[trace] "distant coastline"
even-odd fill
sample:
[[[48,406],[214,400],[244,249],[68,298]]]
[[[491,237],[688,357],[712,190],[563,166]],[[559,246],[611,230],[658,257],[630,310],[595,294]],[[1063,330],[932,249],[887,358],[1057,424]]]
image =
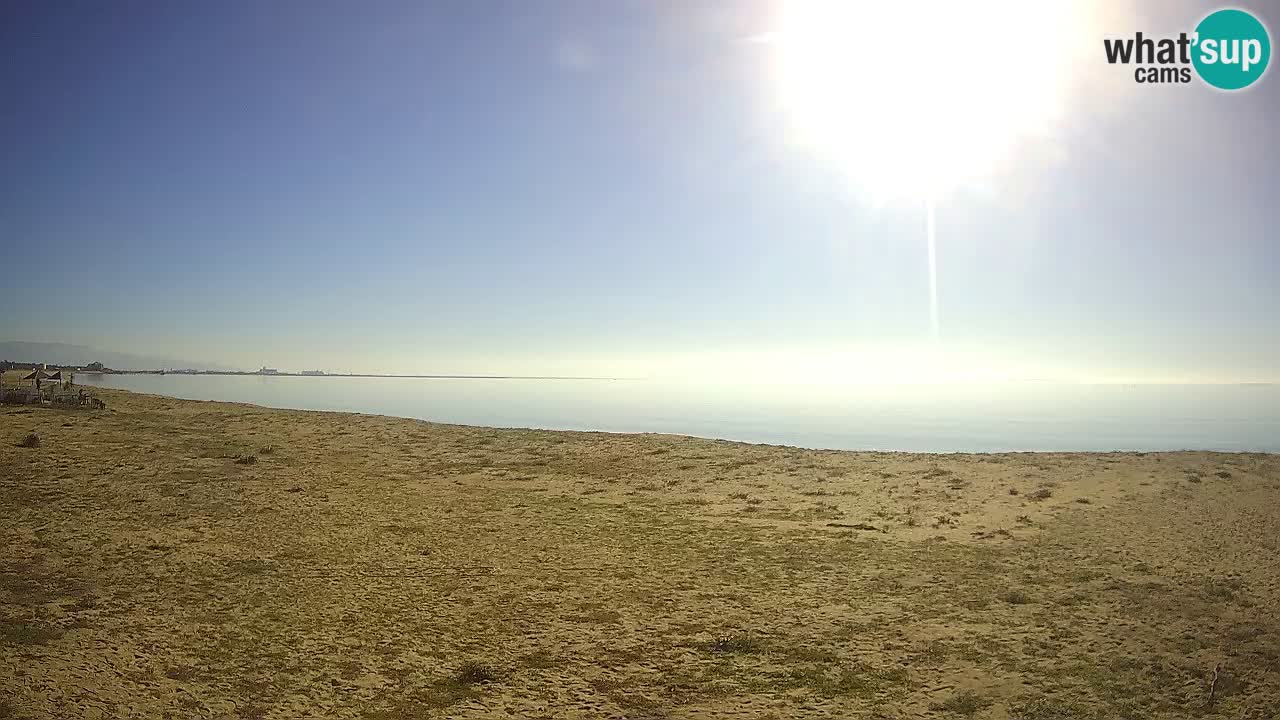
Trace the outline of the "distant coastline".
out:
[[[38,367],[49,372],[63,372],[96,375],[158,375],[215,376],[282,377],[386,378],[427,379],[548,380],[590,380],[609,381],[626,379],[617,377],[541,375],[488,374],[440,374],[343,373],[308,370],[289,372],[265,367],[255,371],[221,370],[199,370],[191,368],[172,369],[168,368],[154,369],[119,369],[108,367],[101,363],[75,364],[40,362],[15,362],[6,360],[0,363],[0,373],[10,370],[28,371]]]
[[[299,377],[314,378],[321,377],[344,378],[394,378],[417,379],[499,379],[522,380],[588,380],[609,381],[623,379],[610,377],[576,376],[501,375],[428,374],[335,373],[295,372],[282,372],[264,373],[257,371],[197,371],[175,370],[116,370],[94,371],[85,370],[80,372],[99,374],[134,375],[200,375],[266,377]]]
[[[288,372],[176,370],[122,370],[108,369],[98,370],[66,368],[75,372],[99,375],[199,375],[222,376],[273,377],[295,377],[316,378],[320,377],[343,378],[393,378],[416,379],[498,379],[521,380],[585,380],[612,381],[623,379],[612,377],[580,376],[499,375],[437,374],[392,374],[370,373],[336,373],[305,371],[299,372]]]

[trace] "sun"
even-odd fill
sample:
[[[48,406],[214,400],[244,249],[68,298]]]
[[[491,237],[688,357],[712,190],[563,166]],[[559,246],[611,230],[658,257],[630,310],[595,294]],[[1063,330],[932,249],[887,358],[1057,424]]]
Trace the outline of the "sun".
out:
[[[921,0],[916,2],[849,0],[780,0],[769,41],[773,48],[774,85],[792,137],[839,167],[864,190],[885,200],[899,196],[932,197],[996,173],[1013,160],[1021,143],[1052,133],[1064,114],[1067,92],[1081,43],[1089,39],[1087,3],[1069,0]]]

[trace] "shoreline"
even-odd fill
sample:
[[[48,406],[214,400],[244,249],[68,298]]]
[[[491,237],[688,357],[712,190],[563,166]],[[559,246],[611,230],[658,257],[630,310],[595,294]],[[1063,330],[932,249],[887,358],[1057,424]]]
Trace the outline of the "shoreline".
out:
[[[256,410],[390,419],[463,430],[506,432],[523,432],[626,437],[630,436],[667,438],[749,448],[766,448],[817,453],[841,453],[898,456],[950,456],[975,457],[1013,455],[1121,456],[1180,455],[1188,454],[1280,456],[1278,452],[1250,450],[1227,450],[1187,448],[1172,450],[1115,449],[1111,450],[1007,450],[985,451],[915,451],[911,450],[826,448],[695,435],[675,432],[586,429],[567,429],[521,426],[487,425],[456,423],[399,415],[351,410],[336,410],[270,406],[250,402],[194,399],[116,388],[88,386],[96,393],[131,395],[185,403],[203,403],[234,406]]]
[[[462,427],[497,429],[541,430],[552,432],[596,432],[617,435],[644,434],[665,435],[720,442],[783,447],[817,451],[918,454],[929,455],[985,455],[1051,453],[1086,454],[1104,453],[1133,454],[1200,452],[1235,454],[1280,455],[1280,450],[1248,448],[1201,448],[1191,447],[1154,449],[1147,447],[1097,449],[1093,448],[958,450],[926,450],[840,447],[812,445],[697,434],[687,432],[654,430],[548,427],[529,425],[507,425],[456,423],[405,414],[395,414],[372,411],[332,409],[266,405],[250,401],[187,398],[120,388],[107,387],[87,383],[83,385],[95,392],[122,392],[195,402],[223,402],[267,409],[313,412],[335,412],[410,420]]]

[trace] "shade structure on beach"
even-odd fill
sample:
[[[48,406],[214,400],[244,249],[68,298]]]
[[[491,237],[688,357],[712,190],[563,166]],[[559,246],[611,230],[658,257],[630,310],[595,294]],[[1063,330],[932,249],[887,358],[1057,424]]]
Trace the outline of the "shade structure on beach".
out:
[[[49,374],[40,369],[35,369],[29,374],[23,377],[22,380],[26,381],[31,380],[38,380],[54,379]],[[57,373],[57,374],[60,379],[60,373]]]

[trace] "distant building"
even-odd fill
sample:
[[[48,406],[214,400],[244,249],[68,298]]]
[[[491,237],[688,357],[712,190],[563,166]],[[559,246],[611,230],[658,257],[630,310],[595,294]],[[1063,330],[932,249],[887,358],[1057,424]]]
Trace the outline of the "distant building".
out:
[[[259,370],[257,374],[264,375],[275,375],[279,374],[279,370],[274,368],[268,368],[264,366]]]
[[[304,376],[321,376],[325,375],[324,371],[320,370],[303,370],[300,374]]]

